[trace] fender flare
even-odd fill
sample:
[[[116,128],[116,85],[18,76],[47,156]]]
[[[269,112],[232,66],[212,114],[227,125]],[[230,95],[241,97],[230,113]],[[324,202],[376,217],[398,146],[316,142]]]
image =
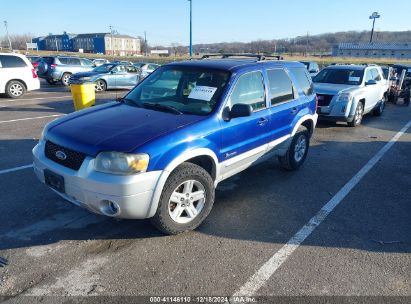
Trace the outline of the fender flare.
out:
[[[317,123],[318,118],[318,114],[316,113],[314,114],[307,114],[303,116],[299,119],[295,125],[291,134],[291,137],[293,137],[296,133],[298,129],[304,122],[309,120],[312,122],[313,126],[312,133],[314,132],[315,127]]]
[[[158,180],[153,193],[149,208],[148,209],[146,217],[147,218],[153,217],[157,209],[160,198],[165,184],[171,172],[181,164],[188,160],[198,156],[208,156],[212,158],[215,166],[216,177],[218,177],[220,169],[218,163],[219,165],[218,159],[215,153],[211,149],[207,148],[196,148],[198,149],[189,150],[180,155],[171,161],[163,171]]]

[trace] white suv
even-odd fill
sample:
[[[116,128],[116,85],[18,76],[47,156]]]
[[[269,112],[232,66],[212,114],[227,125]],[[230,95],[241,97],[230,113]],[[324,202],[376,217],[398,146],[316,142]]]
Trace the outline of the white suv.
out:
[[[0,94],[5,93],[8,97],[13,98],[19,98],[23,96],[26,91],[36,90],[40,88],[40,82],[36,72],[29,60],[23,55],[18,54],[4,53],[0,53]]]
[[[353,127],[357,126],[361,123],[363,115],[372,112],[377,116],[381,115],[385,106],[385,95],[388,88],[388,84],[384,79],[381,67],[374,65],[333,65],[324,69],[313,78],[314,86],[318,99],[318,113],[320,118],[338,121],[343,121],[347,122],[349,126]]]

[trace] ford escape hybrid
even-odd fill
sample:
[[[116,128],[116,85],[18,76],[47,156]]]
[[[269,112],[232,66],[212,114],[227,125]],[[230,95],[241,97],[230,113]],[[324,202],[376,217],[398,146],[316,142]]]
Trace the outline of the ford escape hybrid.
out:
[[[140,83],[121,100],[67,115],[48,124],[45,128],[38,144],[33,150],[35,171],[39,179],[68,201],[96,213],[112,217],[137,219],[150,218],[155,226],[165,233],[174,234],[197,228],[213,207],[215,189],[219,182],[242,171],[251,165],[274,156],[278,157],[283,167],[288,170],[296,170],[304,163],[309,149],[309,142],[317,121],[316,99],[310,78],[303,64],[294,62],[267,60],[260,55],[245,57],[232,57],[172,63],[159,68]]]

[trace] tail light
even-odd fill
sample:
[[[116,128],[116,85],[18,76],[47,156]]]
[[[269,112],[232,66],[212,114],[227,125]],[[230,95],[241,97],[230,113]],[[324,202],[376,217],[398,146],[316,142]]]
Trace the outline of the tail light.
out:
[[[32,77],[34,78],[38,78],[38,76],[35,70],[35,69],[30,70],[32,71]]]
[[[57,66],[57,64],[51,64],[50,67],[51,69],[55,69]]]
[[[318,97],[316,94],[316,112],[318,108]]]
[[[36,62],[32,63],[32,64],[34,68],[38,67],[39,64]]]

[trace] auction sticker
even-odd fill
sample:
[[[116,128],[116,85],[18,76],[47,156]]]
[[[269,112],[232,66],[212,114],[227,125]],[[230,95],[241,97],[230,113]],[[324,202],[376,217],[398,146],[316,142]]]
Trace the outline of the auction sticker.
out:
[[[187,98],[194,99],[208,101],[210,101],[215,93],[217,89],[218,88],[213,87],[203,86],[197,86],[189,93],[191,94]]]

